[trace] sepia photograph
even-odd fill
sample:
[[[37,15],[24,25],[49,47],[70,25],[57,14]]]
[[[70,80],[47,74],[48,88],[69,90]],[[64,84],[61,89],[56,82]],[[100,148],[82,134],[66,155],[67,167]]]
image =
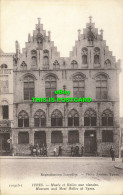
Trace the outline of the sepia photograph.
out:
[[[123,24],[123,0],[60,0],[1,0],[0,17],[0,127],[0,195],[79,195],[123,195]]]

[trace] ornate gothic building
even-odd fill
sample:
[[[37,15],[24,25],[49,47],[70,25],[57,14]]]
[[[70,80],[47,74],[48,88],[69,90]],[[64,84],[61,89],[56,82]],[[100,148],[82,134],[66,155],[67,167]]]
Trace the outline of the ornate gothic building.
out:
[[[39,19],[32,36],[28,34],[28,41],[20,54],[19,44],[16,40],[16,52],[13,58],[13,75],[14,91],[13,118],[12,139],[12,143],[16,148],[16,152],[19,154],[30,154],[30,146],[38,143],[41,148],[44,143],[48,148],[48,154],[53,156],[53,149],[62,146],[63,150],[63,155],[70,155],[71,147],[77,145],[80,147],[84,144],[84,154],[88,155],[109,156],[109,150],[112,144],[114,146],[117,157],[119,152],[120,129],[119,122],[119,83],[120,61],[116,62],[116,60],[112,53],[106,45],[106,41],[103,38],[103,30],[100,30],[100,34],[92,21],[91,16],[83,31],[78,30],[78,39],[75,43],[75,45],[68,58],[61,58],[59,53],[50,37],[50,31],[47,36]],[[56,95],[55,91],[60,89],[70,91],[70,97],[91,97],[92,101],[90,103],[86,102],[51,102],[53,103],[45,102],[36,103],[32,101],[32,97],[66,97],[66,95]]]

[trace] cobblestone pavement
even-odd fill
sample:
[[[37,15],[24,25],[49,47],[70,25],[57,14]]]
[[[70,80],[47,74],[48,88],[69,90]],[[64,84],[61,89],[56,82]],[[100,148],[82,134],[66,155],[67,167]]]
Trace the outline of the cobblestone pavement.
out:
[[[52,159],[46,158],[41,159],[43,158],[36,159],[38,158],[24,159],[18,159],[12,158],[10,159],[1,159],[0,162],[1,166],[0,170],[2,178],[6,179],[10,178],[17,179],[25,179],[26,177],[30,178],[31,177],[40,178],[44,178],[54,176],[59,177],[61,176],[66,178],[70,177],[73,178],[77,177],[79,178],[90,179],[99,180],[97,181],[105,180],[109,181],[110,180],[114,180],[123,179],[123,170],[115,168],[115,165],[119,165],[119,159],[115,159],[117,160],[112,162],[110,158],[57,158]]]

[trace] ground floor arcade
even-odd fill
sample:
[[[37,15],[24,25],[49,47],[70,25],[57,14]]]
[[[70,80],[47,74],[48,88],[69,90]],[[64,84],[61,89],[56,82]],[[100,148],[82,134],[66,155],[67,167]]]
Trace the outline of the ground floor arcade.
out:
[[[119,129],[107,129],[103,128],[101,129],[95,128],[97,129],[91,128],[86,128],[88,129],[82,128],[43,128],[39,128],[37,129],[13,129],[12,134],[12,140],[13,144],[16,148],[16,153],[22,155],[29,155],[30,153],[30,145],[34,145],[38,144],[40,148],[44,145],[47,146],[48,150],[48,155],[53,155],[53,150],[55,146],[58,149],[59,146],[62,146],[64,156],[70,156],[72,146],[79,146],[80,149],[83,144],[84,148],[84,155],[87,156],[109,156],[110,154],[110,147],[113,145],[115,149],[115,153],[117,157],[118,156],[119,150]]]

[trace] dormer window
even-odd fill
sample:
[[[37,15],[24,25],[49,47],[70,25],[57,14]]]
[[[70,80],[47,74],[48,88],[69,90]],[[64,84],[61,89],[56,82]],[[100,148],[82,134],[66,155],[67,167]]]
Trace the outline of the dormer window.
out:
[[[37,51],[36,50],[32,50],[31,53],[31,57],[32,55],[31,60],[31,65],[32,67],[36,67],[37,65]]]
[[[95,49],[94,47],[94,64],[100,64],[100,50],[97,46]]]
[[[84,65],[88,63],[87,60],[88,53],[88,49],[84,47],[83,49],[82,47],[82,53],[81,51],[82,55],[82,64],[84,64]]]
[[[77,61],[73,60],[71,63],[71,68],[73,69],[77,69],[78,68],[78,64]]]
[[[43,65],[46,66],[44,67],[49,66],[49,51],[48,50],[44,50],[43,53]]]

